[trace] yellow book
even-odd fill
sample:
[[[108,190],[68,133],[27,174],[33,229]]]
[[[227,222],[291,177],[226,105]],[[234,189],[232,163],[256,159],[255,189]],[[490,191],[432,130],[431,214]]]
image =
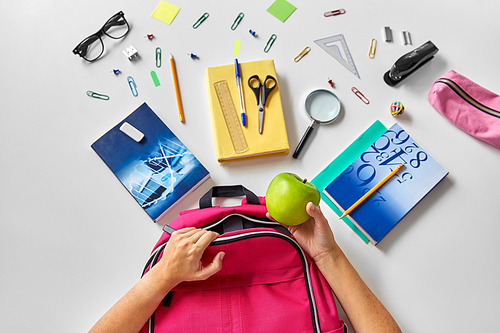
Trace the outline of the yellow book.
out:
[[[206,68],[206,84],[216,155],[219,163],[223,163],[260,157],[288,154],[289,146],[279,88],[279,84],[273,59],[241,63],[239,63],[246,114],[246,126],[242,127],[240,116],[240,107],[238,87],[236,81],[234,64]],[[248,147],[247,151],[240,153],[236,153],[214,84],[221,81],[226,81],[237,114],[240,128]],[[248,84],[248,79],[254,75],[258,75],[262,84],[268,74],[276,78],[277,84],[268,96],[264,110],[264,117],[262,134],[259,133],[258,106],[255,94]]]

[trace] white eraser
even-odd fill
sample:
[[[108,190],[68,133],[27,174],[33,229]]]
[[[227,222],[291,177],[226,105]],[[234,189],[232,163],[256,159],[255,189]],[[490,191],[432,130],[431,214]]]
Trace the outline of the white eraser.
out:
[[[121,131],[132,139],[137,142],[139,142],[143,139],[144,135],[144,134],[128,123],[126,122],[124,122],[120,127],[120,131]]]

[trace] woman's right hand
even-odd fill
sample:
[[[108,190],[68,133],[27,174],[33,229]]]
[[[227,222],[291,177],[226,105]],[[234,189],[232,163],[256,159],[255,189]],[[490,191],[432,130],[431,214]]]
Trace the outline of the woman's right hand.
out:
[[[286,226],[293,235],[299,244],[309,255],[315,262],[318,265],[324,261],[329,263],[332,259],[332,257],[338,248],[332,231],[327,220],[323,214],[320,207],[315,205],[310,201],[306,206],[306,210],[310,217],[307,221],[301,224],[293,226]],[[272,219],[269,213],[266,214],[268,218]]]

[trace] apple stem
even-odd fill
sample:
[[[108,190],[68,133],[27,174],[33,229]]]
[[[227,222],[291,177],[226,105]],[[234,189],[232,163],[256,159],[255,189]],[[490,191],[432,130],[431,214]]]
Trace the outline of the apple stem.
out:
[[[307,181],[307,179],[304,179],[303,181],[304,185]]]

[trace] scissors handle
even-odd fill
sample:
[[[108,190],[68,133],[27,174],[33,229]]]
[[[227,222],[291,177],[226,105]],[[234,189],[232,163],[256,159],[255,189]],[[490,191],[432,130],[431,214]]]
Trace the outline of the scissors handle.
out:
[[[276,79],[272,76],[271,75],[267,75],[262,86],[263,86],[262,105],[265,105],[266,103],[267,98],[269,94],[275,87],[277,83],[276,84]],[[272,85],[269,88],[267,83],[268,79],[269,81],[273,81]]]
[[[258,105],[260,100],[260,96],[261,84],[260,79],[258,75],[252,75],[248,80],[248,84],[250,88],[251,88],[255,95],[256,97],[257,103]],[[256,86],[253,84],[256,82],[251,82],[254,80],[259,84]]]

